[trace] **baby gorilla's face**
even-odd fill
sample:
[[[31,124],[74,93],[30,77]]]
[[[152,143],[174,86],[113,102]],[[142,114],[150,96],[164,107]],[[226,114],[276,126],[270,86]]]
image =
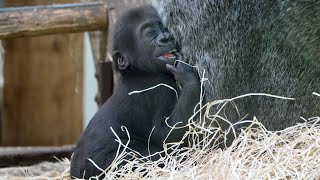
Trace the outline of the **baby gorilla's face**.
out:
[[[124,16],[120,20],[121,23],[116,28],[116,32],[114,40],[115,46],[114,51],[118,52],[128,59],[128,67],[130,67],[130,70],[137,70],[149,72],[168,72],[166,68],[166,64],[170,64],[173,65],[177,59],[179,49],[173,37],[169,32],[167,28],[164,27],[155,9],[151,7],[142,10],[130,11]]]
[[[165,28],[160,19],[154,10],[155,13],[151,16],[149,15],[143,18],[141,22],[137,25],[136,32],[136,47],[139,47],[139,51],[140,57],[138,58],[140,63],[142,62],[150,67],[156,67],[156,69],[161,71],[166,70],[165,65],[169,64],[173,65],[177,58],[178,48],[176,43],[173,37],[169,32],[167,28]]]
[[[165,61],[170,61],[175,59],[175,55],[174,55],[177,51],[177,49],[175,41],[173,37],[169,32],[162,24],[159,18],[155,17],[152,19],[150,19],[146,21],[141,24],[140,29],[138,27],[139,36],[140,34],[140,39],[137,39],[138,45],[138,46],[142,46],[147,45],[142,50],[146,51],[146,53],[149,52],[149,54],[153,56],[153,60],[158,58]]]

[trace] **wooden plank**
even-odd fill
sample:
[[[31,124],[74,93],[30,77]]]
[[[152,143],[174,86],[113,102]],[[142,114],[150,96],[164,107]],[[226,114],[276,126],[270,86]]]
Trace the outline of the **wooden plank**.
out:
[[[14,8],[0,8],[0,39],[13,38],[31,36],[36,36],[52,34],[65,33],[70,33],[87,31],[91,31],[101,29],[106,29],[107,21],[107,15],[106,8],[103,3],[94,2],[90,3],[66,4],[55,5],[39,6],[22,7]]]
[[[109,24],[108,23],[105,29],[97,31],[89,32],[90,43],[92,48],[94,62],[96,71],[95,76],[97,80],[98,86],[98,91],[95,100],[99,108],[100,107],[101,107],[108,98],[112,95],[113,91],[113,80],[112,65],[111,61],[108,61],[107,56],[107,44],[108,28]],[[95,2],[98,0],[81,0],[81,2]],[[101,2],[105,4],[105,8],[107,5],[106,0],[102,0]],[[108,14],[107,17],[105,18],[108,18]]]
[[[4,71],[4,98],[2,130],[2,145],[9,146],[45,146],[71,144],[75,143],[82,131],[82,101],[83,57],[83,34],[65,34],[61,35],[57,35],[38,37],[13,39],[4,41],[5,54]],[[70,3],[70,1],[62,0],[30,0],[26,1],[14,0],[6,1],[6,6],[16,6],[33,5],[47,3]]]
[[[57,161],[57,159],[67,158],[71,159],[70,158],[74,150],[74,145],[65,145],[67,146],[51,147],[10,147],[0,148],[0,168],[6,167],[19,166],[27,166],[46,161],[53,162]]]

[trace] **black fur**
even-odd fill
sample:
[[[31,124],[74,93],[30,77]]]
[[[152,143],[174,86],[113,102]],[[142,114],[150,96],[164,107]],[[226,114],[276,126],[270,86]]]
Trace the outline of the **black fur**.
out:
[[[129,131],[131,139],[129,147],[143,155],[149,155],[148,148],[148,139],[153,128],[154,128],[150,141],[150,148],[151,154],[163,149],[163,142],[171,129],[165,123],[165,117],[169,117],[168,123],[172,126],[181,120],[183,126],[193,113],[194,108],[198,102],[200,94],[200,81],[198,75],[191,69],[187,66],[180,63],[177,67],[173,66],[177,57],[182,60],[180,54],[176,53],[173,60],[160,55],[162,55],[177,47],[174,40],[167,30],[162,24],[154,8],[149,6],[131,10],[123,15],[118,21],[115,28],[113,53],[114,65],[116,71],[121,75],[113,94],[103,106],[99,110],[93,118],[83,133],[76,147],[71,163],[71,176],[81,178],[85,170],[85,179],[102,173],[86,159],[91,158],[100,168],[105,169],[110,165],[115,157],[119,144],[115,140],[116,138],[110,129],[111,126],[125,144],[128,140],[127,133],[121,130],[121,126],[125,126]],[[174,91],[166,87],[161,87],[138,94],[127,95],[133,91],[146,89],[157,85],[161,83],[166,84],[176,89],[177,85],[181,87],[178,100]],[[166,142],[175,142],[180,141],[186,130],[186,129],[173,130]]]

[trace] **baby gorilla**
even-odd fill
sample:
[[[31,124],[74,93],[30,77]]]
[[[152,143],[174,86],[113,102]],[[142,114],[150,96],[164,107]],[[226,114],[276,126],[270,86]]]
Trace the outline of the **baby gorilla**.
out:
[[[187,129],[185,128],[175,129],[168,135],[171,130],[170,126],[173,126],[179,122],[183,122],[177,126],[185,125],[193,113],[195,107],[199,101],[200,95],[200,82],[198,74],[193,71],[190,67],[182,63],[178,63],[177,67],[173,65],[177,59],[184,61],[181,56],[177,51],[178,48],[173,38],[168,31],[162,24],[154,8],[150,6],[146,6],[131,10],[124,14],[118,21],[115,27],[114,36],[113,57],[115,70],[121,75],[113,94],[95,115],[83,133],[76,147],[71,163],[71,176],[79,178],[85,177],[86,179],[102,173],[88,159],[93,160],[100,168],[105,169],[111,164],[115,157],[118,149],[119,143],[114,139],[117,139],[111,129],[111,127],[125,145],[129,140],[129,148],[134,150],[145,156],[163,150],[163,142],[179,142],[183,136]],[[143,92],[131,94],[129,93],[138,90],[143,90],[160,84],[165,84],[179,90],[179,94],[167,87],[161,86]],[[130,135],[130,142],[127,134],[122,127],[126,127]],[[168,117],[167,122],[169,126],[166,123],[166,117]]]

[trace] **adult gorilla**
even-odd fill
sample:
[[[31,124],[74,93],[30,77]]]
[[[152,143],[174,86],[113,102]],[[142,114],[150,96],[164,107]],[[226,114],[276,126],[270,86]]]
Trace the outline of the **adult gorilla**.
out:
[[[194,108],[198,102],[200,97],[200,81],[198,75],[189,67],[180,63],[177,67],[173,66],[177,59],[182,60],[181,56],[177,51],[178,48],[173,38],[168,31],[162,24],[154,8],[148,6],[131,10],[124,14],[118,21],[115,28],[113,52],[114,66],[120,77],[114,92],[107,102],[102,106],[93,118],[83,133],[76,147],[71,163],[71,176],[79,178],[83,177],[88,178],[102,173],[87,158],[92,159],[100,168],[104,169],[108,167],[114,159],[118,149],[119,143],[115,141],[116,137],[110,128],[112,128],[125,145],[128,141],[128,137],[126,132],[121,129],[122,126],[126,127],[130,135],[129,149],[130,148],[145,156],[162,150],[164,139],[167,142],[175,142],[180,141],[186,130],[186,128],[176,129],[171,132],[168,138],[167,137],[171,129],[166,123],[166,117],[168,117],[167,122],[171,127],[181,121],[184,126],[193,113]],[[178,100],[176,92],[169,88],[162,86],[142,93],[128,95],[129,93],[137,90],[141,90],[156,86],[159,84],[166,84],[176,89],[180,87]]]
[[[297,123],[301,117],[307,118],[320,116],[320,98],[311,94],[315,92],[320,93],[320,0],[267,0],[211,0],[207,1],[191,0],[154,0],[157,9],[164,23],[182,46],[182,51],[188,59],[195,60],[194,63],[198,65],[200,71],[206,70],[208,81],[203,85],[206,92],[206,101],[228,99],[250,93],[265,93],[282,96],[296,98],[296,100],[292,101],[268,97],[257,96],[247,97],[233,101],[237,107],[236,110],[231,102],[221,114],[226,116],[233,124],[245,116],[250,120],[254,116],[270,130],[280,130]],[[222,122],[223,127],[229,126]],[[217,110],[212,107],[212,111]]]

